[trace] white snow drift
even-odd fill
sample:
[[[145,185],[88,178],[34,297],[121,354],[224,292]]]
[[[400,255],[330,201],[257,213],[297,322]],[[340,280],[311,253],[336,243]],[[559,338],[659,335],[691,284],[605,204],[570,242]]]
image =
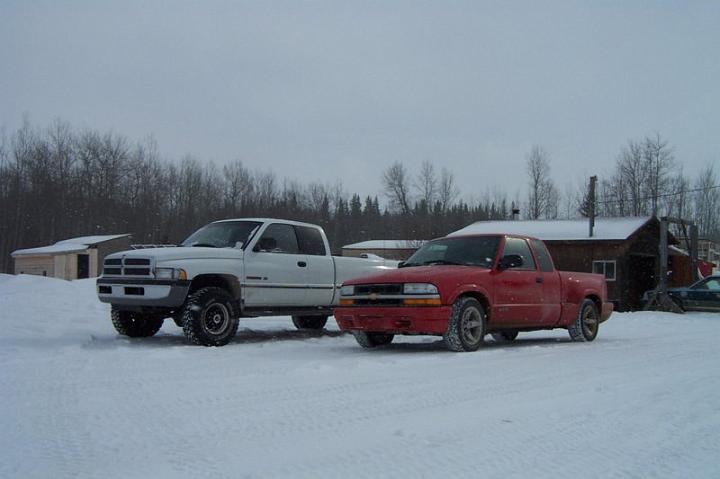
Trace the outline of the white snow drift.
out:
[[[612,477],[720,477],[720,354],[717,347],[720,315],[646,313],[616,314],[602,326],[597,341],[587,344],[570,343],[564,330],[521,335],[516,344],[500,345],[490,342],[477,353],[450,353],[434,338],[400,338],[389,347],[374,351],[362,350],[350,336],[340,335],[334,326],[317,338],[294,330],[289,318],[243,319],[236,341],[221,349],[187,346],[179,329],[169,320],[156,337],[134,341],[117,335],[110,324],[107,307],[97,301],[92,280],[71,282],[37,277],[0,275],[0,477],[7,478],[160,478],[485,477],[607,478]]]

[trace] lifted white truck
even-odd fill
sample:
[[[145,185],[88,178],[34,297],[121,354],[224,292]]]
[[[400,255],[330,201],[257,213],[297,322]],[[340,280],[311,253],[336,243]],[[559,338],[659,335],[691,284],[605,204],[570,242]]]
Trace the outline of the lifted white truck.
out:
[[[322,329],[338,300],[341,284],[346,280],[397,267],[397,262],[356,258],[332,257],[324,230],[316,225],[285,220],[252,218],[217,221],[195,232],[178,247],[132,250],[108,255],[104,260],[102,276],[97,279],[97,290],[100,301],[111,304],[112,323],[119,333],[131,337],[146,337],[154,335],[161,327],[165,318],[171,318],[182,328],[189,343],[218,347],[227,344],[236,334],[239,318],[273,315],[290,315],[296,327],[303,329]]]

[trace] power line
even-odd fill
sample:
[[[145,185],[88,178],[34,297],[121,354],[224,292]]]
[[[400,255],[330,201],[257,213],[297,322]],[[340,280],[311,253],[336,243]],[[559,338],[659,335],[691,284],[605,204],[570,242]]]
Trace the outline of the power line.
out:
[[[598,204],[604,204],[625,202],[636,201],[650,200],[656,198],[661,198],[680,195],[681,194],[691,193],[703,191],[704,192],[714,189],[720,188],[720,184],[704,188],[699,188],[679,191],[671,193],[667,193],[653,196],[649,196],[633,199],[629,199],[625,198],[621,199],[609,200],[597,201]]]

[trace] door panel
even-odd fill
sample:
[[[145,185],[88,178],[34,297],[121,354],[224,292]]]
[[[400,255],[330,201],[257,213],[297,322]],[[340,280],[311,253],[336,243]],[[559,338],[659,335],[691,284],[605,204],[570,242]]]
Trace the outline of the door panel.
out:
[[[494,278],[495,304],[494,312],[497,324],[506,327],[519,327],[528,326],[536,323],[540,314],[540,306],[538,301],[542,293],[542,285],[536,282],[536,271],[518,271],[509,269],[497,273]]]
[[[293,226],[287,224],[277,223],[268,226],[257,241],[251,251],[247,251],[245,257],[244,299],[246,307],[263,306],[305,306],[307,287],[307,255],[299,253],[298,240]]]
[[[329,256],[317,256],[307,255],[306,277],[308,284],[305,301],[309,306],[327,306],[331,304],[334,296],[334,281],[335,275],[333,258]]]
[[[541,299],[542,295],[542,282],[538,280],[540,273],[537,269],[536,264],[526,239],[507,237],[504,242],[502,257],[510,255],[519,255],[523,260],[523,264],[516,267],[496,272],[494,279],[495,301],[495,313],[499,325],[505,327],[530,327],[538,325],[542,317]]]
[[[245,306],[249,307],[274,305],[281,306],[301,306],[305,304],[306,290],[306,268],[299,266],[299,263],[307,262],[307,257],[303,255],[270,253],[266,252],[249,252],[245,258],[245,285],[244,292]]]

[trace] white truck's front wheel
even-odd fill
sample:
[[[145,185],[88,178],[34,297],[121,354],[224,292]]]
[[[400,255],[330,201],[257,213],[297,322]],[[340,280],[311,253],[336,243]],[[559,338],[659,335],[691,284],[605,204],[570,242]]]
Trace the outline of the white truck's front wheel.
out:
[[[235,302],[232,297],[226,290],[216,287],[205,287],[194,292],[188,297],[183,307],[182,319],[184,332],[188,341],[193,344],[208,346],[223,346],[233,339],[237,331],[239,323],[238,319],[239,315]]]
[[[111,317],[113,325],[118,333],[130,337],[149,337],[155,335],[161,327],[165,318],[149,315],[144,315],[140,313],[132,311],[125,311],[112,308],[111,313]]]

